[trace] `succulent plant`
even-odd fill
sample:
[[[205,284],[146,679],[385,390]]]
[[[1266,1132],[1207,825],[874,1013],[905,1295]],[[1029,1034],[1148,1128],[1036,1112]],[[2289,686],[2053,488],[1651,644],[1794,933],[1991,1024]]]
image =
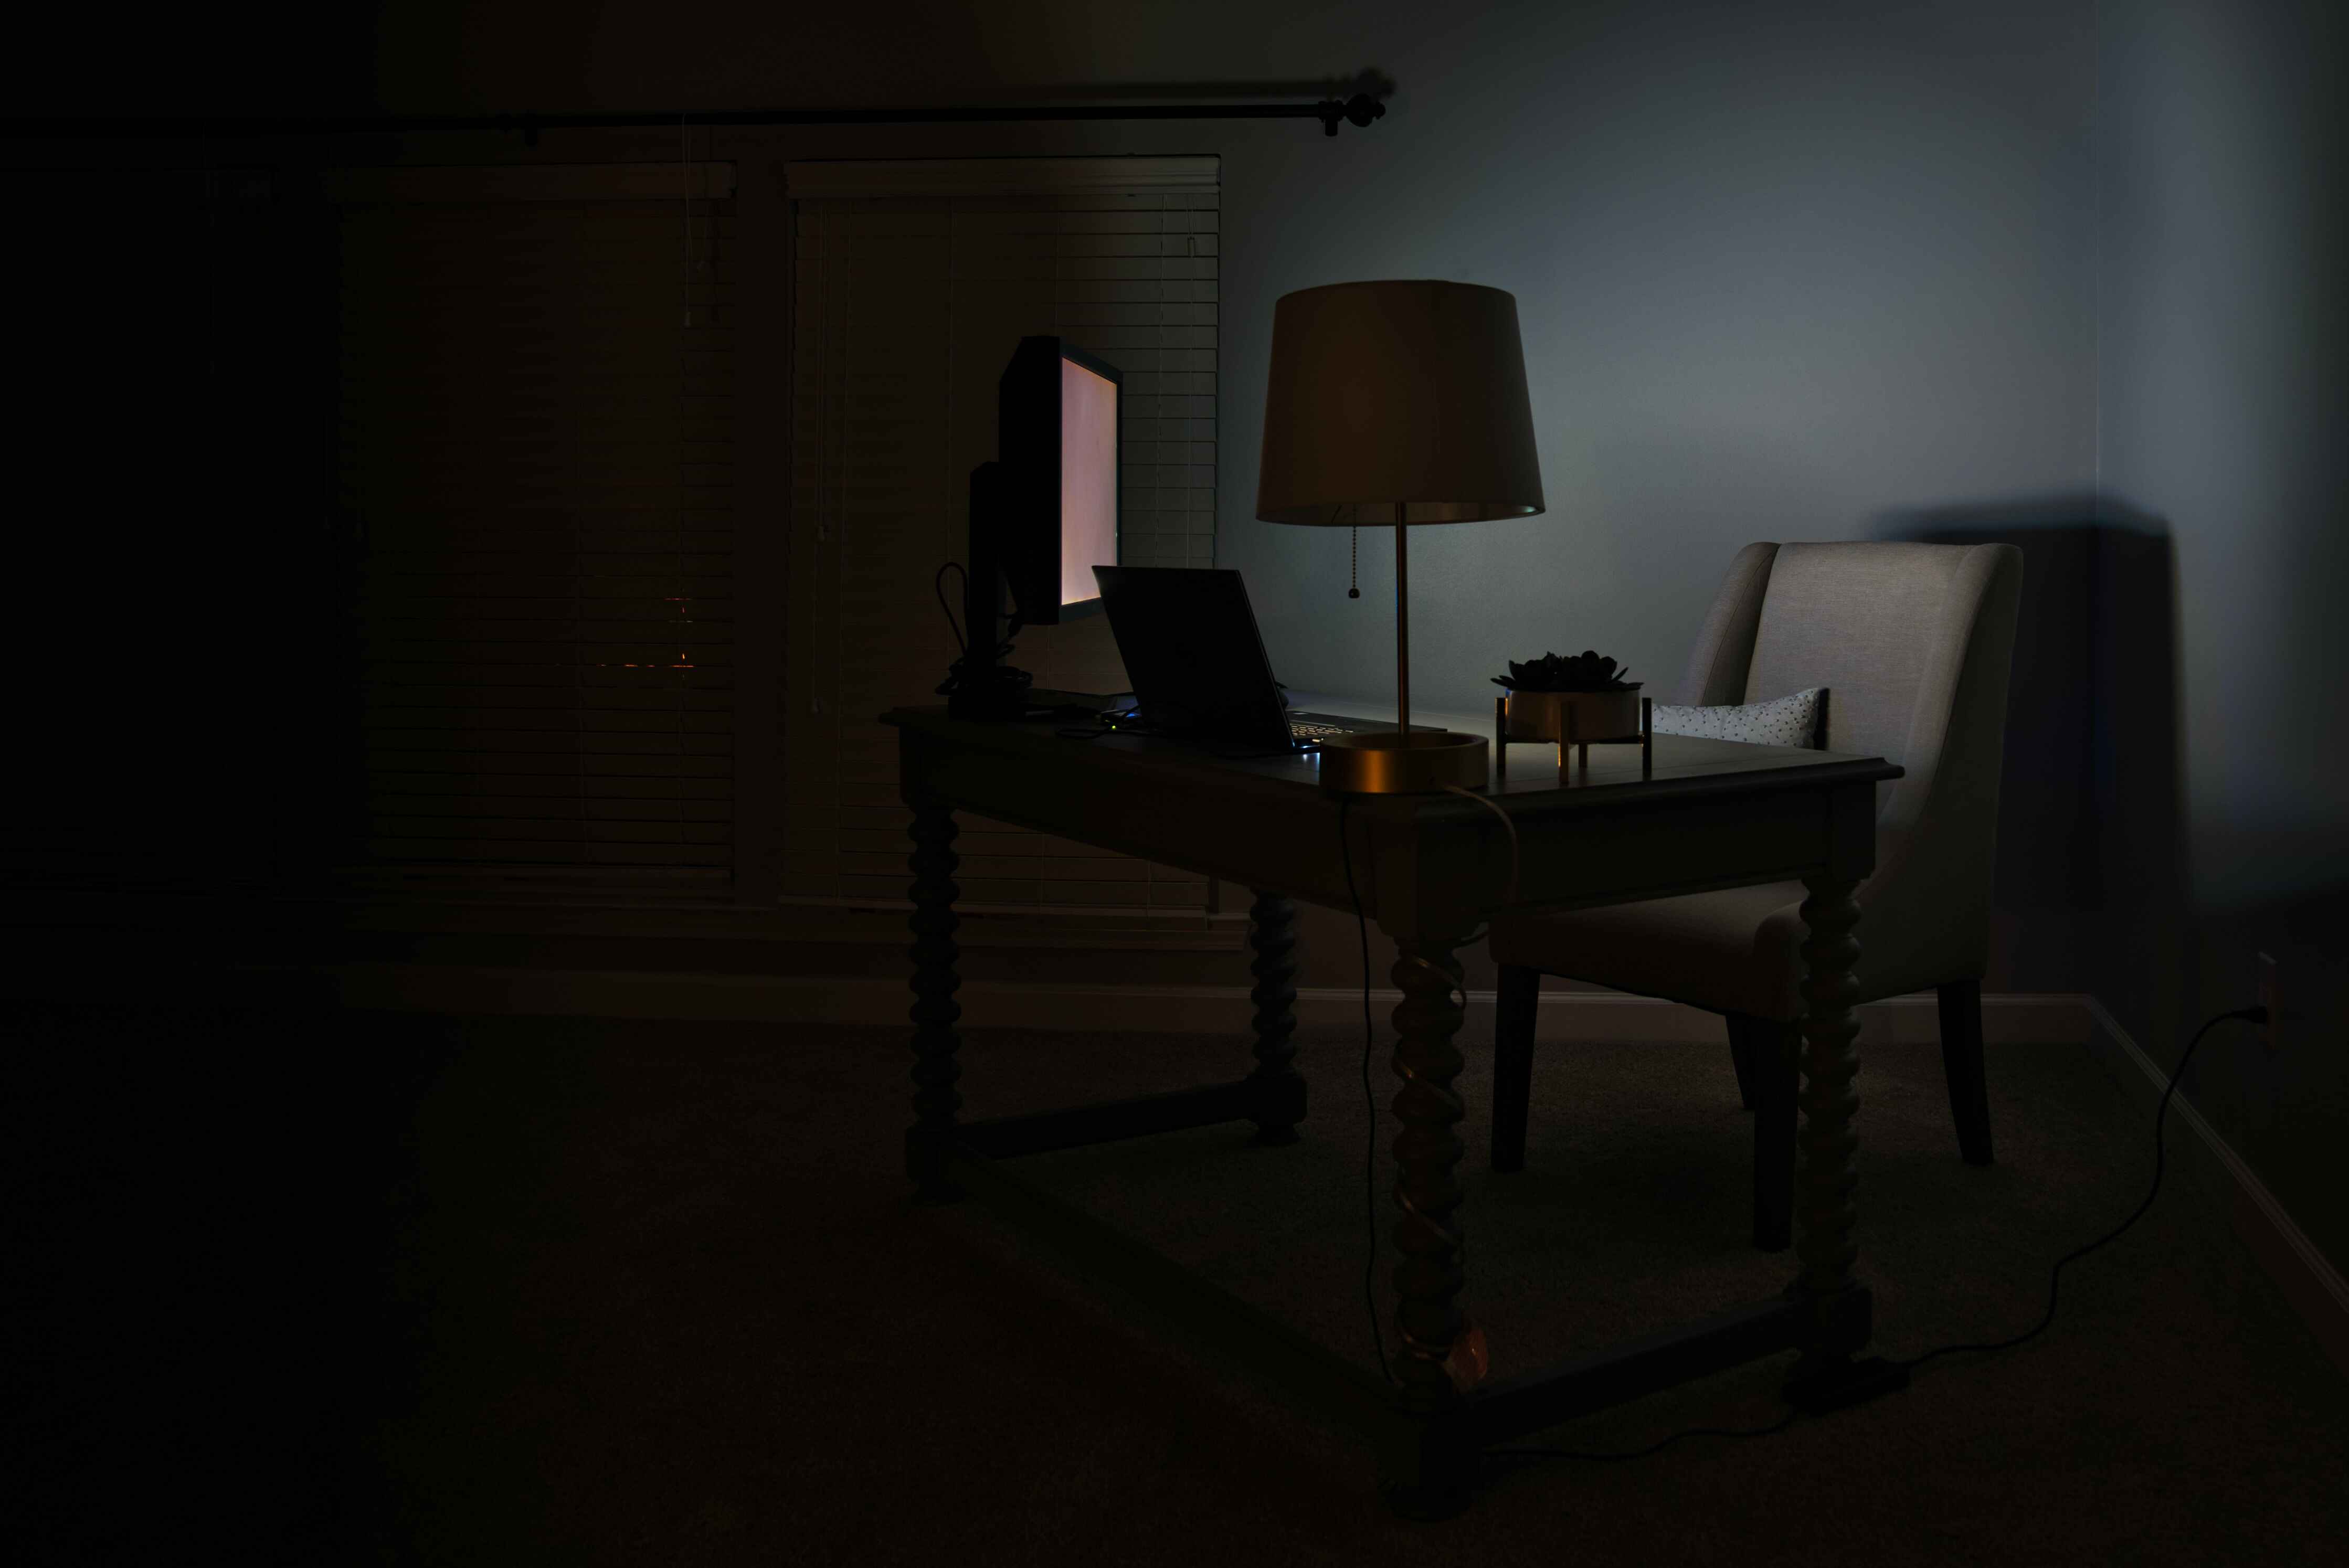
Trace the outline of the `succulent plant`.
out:
[[[1588,650],[1578,655],[1546,655],[1537,660],[1522,663],[1508,661],[1509,676],[1492,678],[1494,683],[1514,691],[1577,692],[1627,690],[1635,686],[1614,659]]]

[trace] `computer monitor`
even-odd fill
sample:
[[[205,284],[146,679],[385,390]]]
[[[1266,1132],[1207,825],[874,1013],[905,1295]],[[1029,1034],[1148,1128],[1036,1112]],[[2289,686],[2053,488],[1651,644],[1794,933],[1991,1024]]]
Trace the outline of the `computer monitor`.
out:
[[[1100,612],[1102,601],[1092,567],[1118,564],[1118,440],[1122,377],[1117,368],[1051,335],[1024,337],[999,380],[999,458],[971,470],[963,653],[942,687],[955,717],[1016,719],[1026,710],[1029,676],[1003,664],[1010,645],[1003,631],[1007,593],[1017,626],[1055,624]]]
[[[1054,335],[1023,337],[999,381],[998,525],[1000,565],[1019,618],[1029,625],[1053,624],[1099,613],[1102,605],[1092,567],[1118,564],[1119,451],[1122,377],[1116,367]]]

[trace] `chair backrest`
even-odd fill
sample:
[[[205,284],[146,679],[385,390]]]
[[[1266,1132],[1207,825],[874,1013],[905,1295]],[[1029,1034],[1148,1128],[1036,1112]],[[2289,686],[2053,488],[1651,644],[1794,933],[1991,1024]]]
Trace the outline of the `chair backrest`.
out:
[[[2006,695],[2021,577],[2021,552],[2010,544],[1944,545],[1901,542],[1749,544],[1734,560],[1693,652],[1677,700],[1703,706],[1765,700],[1814,686],[1827,687],[1827,749],[1885,757],[1908,770],[1879,803],[1880,871],[1897,856],[1925,852],[1935,874],[1963,883],[1986,904],[2002,751]]]

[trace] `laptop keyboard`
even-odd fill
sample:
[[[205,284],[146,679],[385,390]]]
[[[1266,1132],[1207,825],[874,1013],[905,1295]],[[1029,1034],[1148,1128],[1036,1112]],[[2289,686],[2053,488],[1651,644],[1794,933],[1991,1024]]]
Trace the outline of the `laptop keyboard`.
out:
[[[1334,726],[1304,721],[1291,720],[1288,726],[1292,738],[1299,740],[1316,739],[1327,737],[1351,733],[1351,731]]]

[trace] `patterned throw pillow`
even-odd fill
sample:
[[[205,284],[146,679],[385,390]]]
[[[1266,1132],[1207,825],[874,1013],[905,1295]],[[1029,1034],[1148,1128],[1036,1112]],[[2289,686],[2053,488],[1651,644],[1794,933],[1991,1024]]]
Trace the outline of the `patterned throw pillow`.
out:
[[[1810,688],[1776,699],[1749,704],[1699,707],[1656,706],[1653,710],[1654,733],[1710,738],[1755,744],[1817,749],[1825,739],[1819,733],[1819,717],[1826,688]]]

